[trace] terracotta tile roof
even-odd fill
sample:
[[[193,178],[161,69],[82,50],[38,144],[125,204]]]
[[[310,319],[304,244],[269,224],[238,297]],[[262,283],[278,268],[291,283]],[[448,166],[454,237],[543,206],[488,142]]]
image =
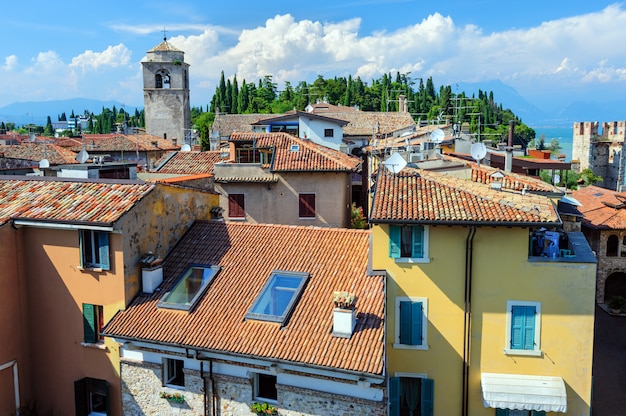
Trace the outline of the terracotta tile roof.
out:
[[[343,106],[326,103],[316,103],[310,105],[312,109],[312,113],[325,113],[332,112],[339,113],[360,111],[353,107]]]
[[[314,113],[303,112],[303,111],[292,110],[281,114],[274,114],[273,117],[263,119],[256,122],[253,124],[260,125],[266,125],[270,123],[273,123],[290,120],[299,120],[300,118],[304,118],[313,119],[330,122],[341,125],[341,126],[345,126],[348,122],[339,117],[330,117],[327,115],[322,115]]]
[[[370,231],[327,228],[220,222],[195,222],[164,262],[164,282],[159,293],[139,295],[125,311],[120,311],[104,329],[107,335],[125,339],[143,340],[241,356],[248,356],[377,375],[383,375],[384,290],[382,276],[366,276]],[[273,270],[280,270],[310,273],[310,278],[287,323],[283,325],[244,318],[246,314]],[[190,263],[219,265],[221,270],[193,311],[187,312],[158,308],[157,303],[163,294],[172,288],[177,279]],[[350,339],[334,337],[332,333],[332,295],[337,289],[356,293],[358,320],[355,331]]]
[[[0,223],[4,223],[10,219],[19,219],[58,222],[111,224],[115,222],[137,202],[154,188],[154,184],[139,183],[132,181],[100,181],[43,177],[0,176]]]
[[[160,160],[156,162],[156,167],[154,171],[160,173],[185,174],[191,174],[212,173],[214,164],[222,160],[221,151],[191,151],[187,152],[175,151],[164,155]]]
[[[583,215],[583,223],[594,228],[622,230],[626,229],[626,191],[622,193],[591,185],[586,187],[582,187],[577,190],[572,192],[572,197],[582,204],[578,209]]]
[[[147,52],[182,52],[182,51],[173,46],[173,45],[165,40],[151,49]]]
[[[147,151],[179,150],[180,146],[174,145],[171,141],[152,135],[147,134],[127,135],[122,134],[96,135],[84,134],[83,139],[87,152],[109,152],[122,151],[133,152],[138,150],[142,152]],[[80,152],[84,145],[80,144],[71,148],[74,152]]]
[[[497,225],[561,224],[553,202],[548,197],[505,190],[495,190],[485,185],[443,174],[414,169],[406,168],[397,174],[389,173],[387,169],[380,169],[377,181],[371,218],[375,222],[405,221],[410,222],[461,224],[483,223]]]
[[[273,147],[275,151],[270,170],[274,172],[299,171],[329,171],[352,172],[357,171],[360,167],[361,159],[315,143],[309,140],[303,140],[286,133],[234,133],[231,137],[231,141],[254,141],[257,147]],[[299,145],[299,151],[291,151],[291,145]]]
[[[348,121],[347,125],[343,127],[343,132],[344,136],[366,136],[371,137],[373,133],[388,134],[407,128],[415,128],[416,124],[412,117],[409,113],[356,111],[354,112],[339,112],[335,113],[331,112],[324,113],[325,117],[337,118]]]
[[[24,142],[18,145],[0,146],[0,153],[3,153],[5,157],[9,158],[22,159],[38,162],[44,158],[48,160],[51,165],[67,164],[78,163],[75,159],[76,154],[70,150],[52,143],[34,143]]]
[[[479,167],[476,163],[471,163],[472,173],[472,180],[475,182],[490,185],[494,180],[492,176],[495,172],[501,172],[504,176],[503,181],[503,189],[507,189],[519,191],[526,189],[527,191],[551,193],[563,193],[556,188],[556,187],[541,180],[528,176],[511,172],[503,172],[502,170],[487,166],[482,165]]]
[[[252,124],[264,119],[276,117],[276,114],[218,114],[215,118],[214,123],[212,126],[212,130],[219,132],[220,136],[227,137],[236,132],[252,132]]]

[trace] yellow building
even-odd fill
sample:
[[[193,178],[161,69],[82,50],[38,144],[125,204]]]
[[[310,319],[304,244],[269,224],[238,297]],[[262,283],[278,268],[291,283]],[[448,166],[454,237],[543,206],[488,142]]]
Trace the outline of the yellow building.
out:
[[[373,228],[373,269],[388,271],[386,348],[388,360],[390,415],[537,415],[563,413],[574,415],[590,415],[596,260],[582,234],[560,232],[562,223],[550,197],[529,191],[529,186],[521,193],[508,186],[496,186],[408,168],[396,174],[380,168],[371,213]]]

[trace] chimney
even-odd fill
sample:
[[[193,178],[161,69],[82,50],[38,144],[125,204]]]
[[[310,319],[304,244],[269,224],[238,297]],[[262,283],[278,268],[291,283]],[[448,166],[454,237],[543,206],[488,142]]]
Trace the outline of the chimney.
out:
[[[344,338],[351,338],[356,324],[356,309],[354,305],[356,301],[356,297],[353,293],[337,291],[333,293],[333,301],[335,306],[333,310],[333,336]]]
[[[509,121],[509,128],[508,141],[507,146],[505,152],[505,161],[504,172],[512,172],[513,149],[513,142],[514,124],[514,120]]]
[[[163,280],[163,274],[162,259],[159,258],[153,255],[151,251],[140,260],[142,272],[142,291],[145,293],[153,293],[162,282]]]

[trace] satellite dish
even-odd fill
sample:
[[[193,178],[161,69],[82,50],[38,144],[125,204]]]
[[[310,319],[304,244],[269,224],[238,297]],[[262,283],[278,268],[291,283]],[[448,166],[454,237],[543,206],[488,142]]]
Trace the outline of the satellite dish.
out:
[[[384,166],[388,170],[393,173],[397,173],[406,167],[407,163],[405,159],[398,153],[394,153],[383,162]]]
[[[87,151],[83,149],[76,155],[75,160],[82,164],[86,162],[89,158],[90,157]]]
[[[445,137],[445,135],[444,131],[440,129],[435,129],[430,135],[430,140],[433,142],[437,144],[441,143]]]
[[[191,150],[191,146],[188,144],[183,144],[181,147],[181,151],[186,152],[192,151]]]
[[[486,156],[487,151],[486,147],[483,142],[479,142],[471,145],[470,152],[473,159],[479,164],[482,159]]]
[[[560,181],[560,176],[559,174],[555,174],[553,180],[553,182],[556,186]]]
[[[50,166],[50,164],[48,160],[44,158],[39,163],[39,168],[49,168]]]

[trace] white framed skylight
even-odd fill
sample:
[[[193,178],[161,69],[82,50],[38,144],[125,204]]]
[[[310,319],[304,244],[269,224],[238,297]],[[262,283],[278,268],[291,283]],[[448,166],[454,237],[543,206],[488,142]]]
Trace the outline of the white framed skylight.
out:
[[[262,320],[281,323],[285,322],[295,305],[309,277],[309,273],[275,270],[271,274],[267,282],[263,287],[245,317],[251,319]]]
[[[163,308],[183,310],[191,310],[204,293],[213,279],[220,270],[220,266],[192,264],[183,273],[173,288],[163,296],[157,306]]]

